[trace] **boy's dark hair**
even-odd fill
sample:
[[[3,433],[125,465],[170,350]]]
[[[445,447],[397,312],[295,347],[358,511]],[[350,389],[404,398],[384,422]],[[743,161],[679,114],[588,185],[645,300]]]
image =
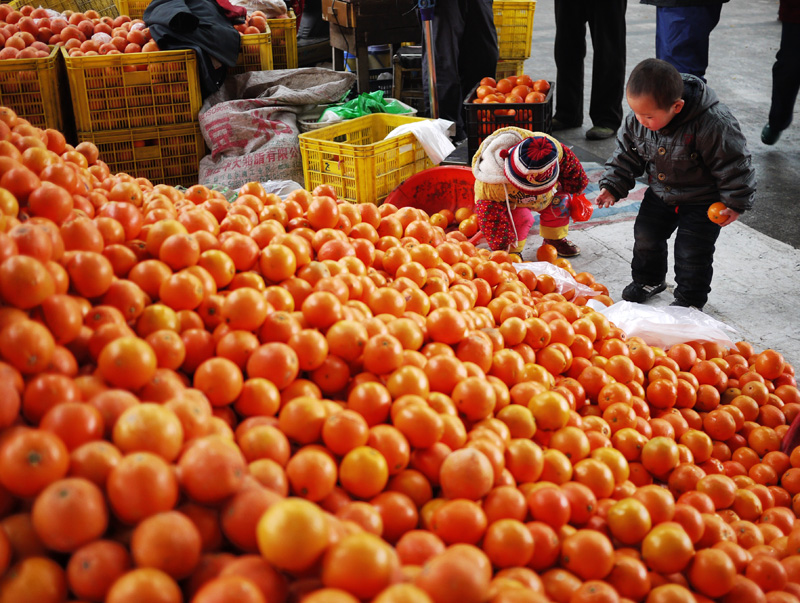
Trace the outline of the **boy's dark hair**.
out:
[[[659,59],[650,58],[642,61],[633,69],[628,81],[626,91],[629,96],[634,97],[648,96],[653,98],[659,109],[666,110],[683,96],[684,86],[681,75],[674,66],[667,62]]]

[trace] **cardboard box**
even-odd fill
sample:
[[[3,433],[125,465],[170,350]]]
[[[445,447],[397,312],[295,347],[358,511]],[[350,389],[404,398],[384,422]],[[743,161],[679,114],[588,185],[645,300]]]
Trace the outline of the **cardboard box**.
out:
[[[327,21],[337,24],[342,27],[351,28],[355,27],[356,21],[354,7],[352,3],[339,0],[322,0],[322,18]]]

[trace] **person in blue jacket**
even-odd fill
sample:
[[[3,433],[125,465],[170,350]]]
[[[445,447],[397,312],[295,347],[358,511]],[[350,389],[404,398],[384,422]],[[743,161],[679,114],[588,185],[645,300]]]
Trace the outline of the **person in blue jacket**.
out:
[[[722,5],[729,0],[640,0],[641,4],[656,6],[656,58],[669,62],[681,73],[688,73],[696,76],[705,82],[705,75],[709,60],[709,36],[720,20]]]

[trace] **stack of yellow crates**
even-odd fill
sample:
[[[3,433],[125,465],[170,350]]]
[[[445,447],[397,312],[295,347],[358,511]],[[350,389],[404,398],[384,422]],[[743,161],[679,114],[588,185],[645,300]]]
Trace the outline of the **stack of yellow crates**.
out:
[[[267,19],[267,24],[272,34],[271,45],[272,49],[273,69],[296,69],[298,65],[297,30],[297,20],[294,12],[290,9],[288,18],[284,19]]]
[[[71,57],[63,50],[76,124],[78,142],[89,141],[96,145],[112,173],[124,172],[133,176],[147,178],[154,182],[176,185],[190,185],[197,182],[199,161],[205,153],[205,145],[197,119],[202,102],[195,52],[190,50],[173,50],[160,52]]]
[[[49,56],[40,58],[20,59],[9,59],[0,61],[0,106],[9,107],[18,115],[29,121],[33,126],[45,129],[50,128],[64,131],[64,126],[59,83],[59,73],[61,65],[58,48],[54,47]]]
[[[499,61],[497,67],[496,80],[510,75],[522,75],[524,61],[530,57],[533,25],[536,0],[494,0],[493,4],[494,22],[497,33],[499,52]]]
[[[197,182],[200,159],[207,153],[198,122],[198,113],[202,105],[196,55],[192,50],[174,50],[144,53],[70,57],[62,48],[72,100],[78,141],[89,141],[95,144],[113,173],[123,172],[157,182],[175,185],[191,185]],[[269,32],[242,36],[242,45],[237,65],[229,73],[272,69],[271,36]]]
[[[61,79],[63,75],[63,65],[58,47],[53,47],[49,56],[40,58],[1,60],[0,65],[0,106],[9,107],[36,127],[56,129],[63,132],[69,129],[69,119],[65,119],[62,103]],[[100,16],[118,17],[119,13],[113,0],[14,0],[8,4],[12,9],[17,10],[24,6],[42,7],[59,13],[69,10],[76,12],[83,12],[90,9],[97,11]]]

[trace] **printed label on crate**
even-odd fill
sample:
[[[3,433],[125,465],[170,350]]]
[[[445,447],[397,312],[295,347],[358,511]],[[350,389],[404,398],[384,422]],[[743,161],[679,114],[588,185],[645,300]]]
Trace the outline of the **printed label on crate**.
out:
[[[330,174],[335,174],[340,175],[342,174],[340,162],[337,156],[336,158],[326,159],[322,159],[322,169],[323,173]]]

